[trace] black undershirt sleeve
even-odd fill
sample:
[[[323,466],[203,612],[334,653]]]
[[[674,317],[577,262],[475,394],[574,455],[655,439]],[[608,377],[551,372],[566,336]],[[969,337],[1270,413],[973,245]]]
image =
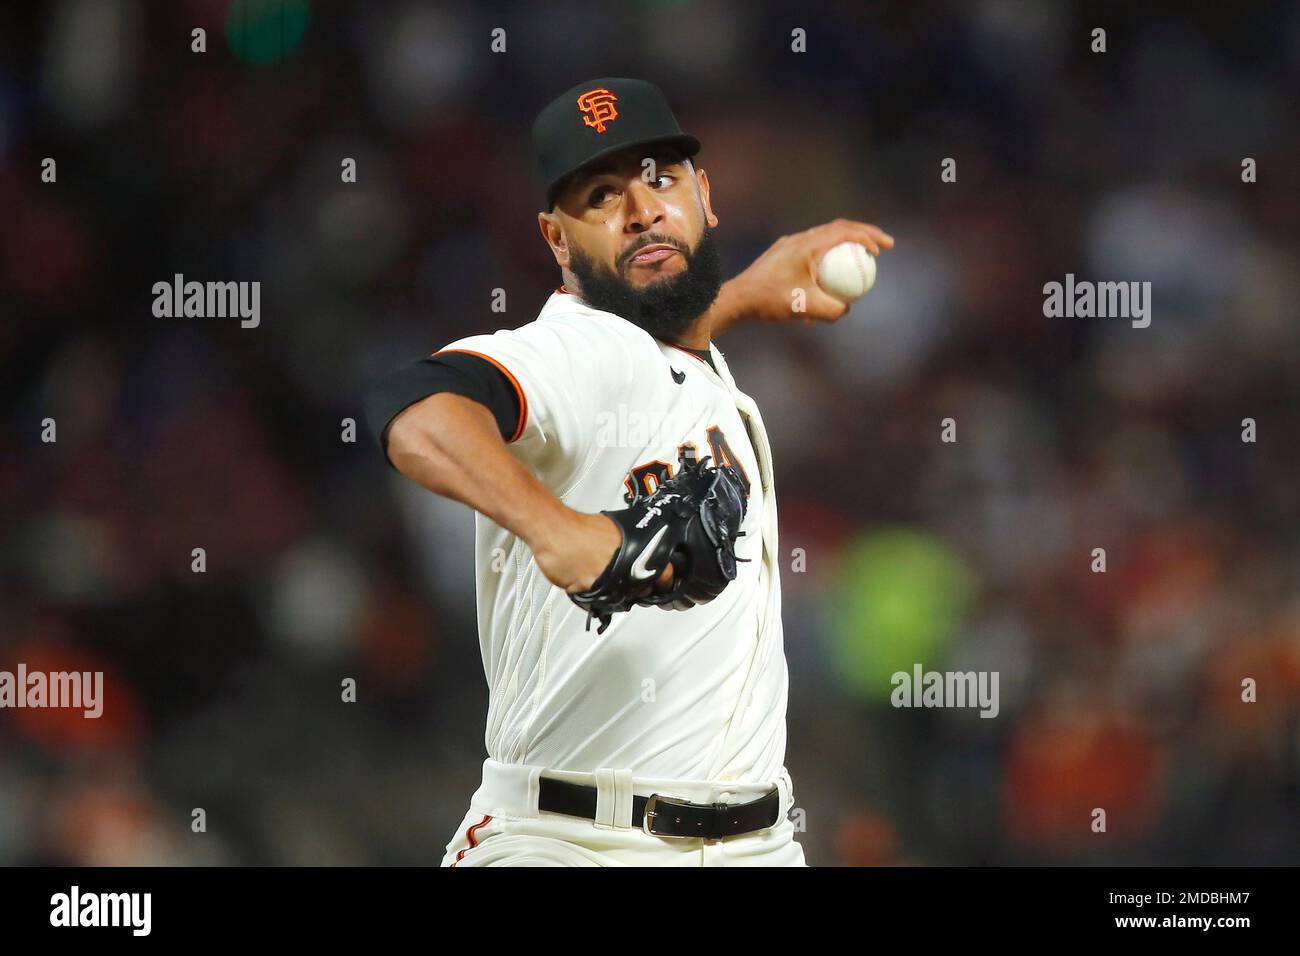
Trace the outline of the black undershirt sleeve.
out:
[[[519,396],[514,386],[501,369],[485,358],[462,352],[448,352],[425,358],[402,367],[372,382],[363,393],[363,409],[370,431],[387,461],[387,429],[392,420],[409,406],[435,393],[448,392],[479,402],[492,412],[503,439],[508,441],[514,437],[519,424],[520,410]]]

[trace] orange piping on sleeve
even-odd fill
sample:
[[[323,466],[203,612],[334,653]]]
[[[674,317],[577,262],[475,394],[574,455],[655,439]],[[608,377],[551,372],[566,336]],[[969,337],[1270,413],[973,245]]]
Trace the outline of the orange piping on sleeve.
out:
[[[517,379],[508,369],[493,357],[473,350],[463,349],[445,349],[434,353],[433,356],[449,353],[461,353],[473,355],[489,362],[499,369],[510,381],[518,396],[520,407],[519,421],[514,435],[509,439],[509,444],[517,441],[522,435],[527,423],[528,415],[528,408],[526,396]]]

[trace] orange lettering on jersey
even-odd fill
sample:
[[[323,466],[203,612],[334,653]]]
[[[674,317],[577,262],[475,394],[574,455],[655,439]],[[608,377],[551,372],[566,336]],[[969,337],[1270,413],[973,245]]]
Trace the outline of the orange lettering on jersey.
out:
[[[656,459],[637,466],[630,470],[623,483],[625,491],[624,502],[629,505],[640,496],[651,496],[658,487],[673,476],[674,470],[672,465],[660,459]],[[751,484],[743,465],[728,444],[723,430],[718,425],[710,425],[706,432],[715,468],[723,464],[733,466],[738,474],[746,496],[750,496]],[[679,462],[683,448],[690,448],[689,459],[693,461],[698,457],[696,442],[687,440],[677,446]]]
[[[715,467],[724,464],[734,467],[738,473],[747,496],[750,494],[751,484],[743,465],[728,444],[723,430],[719,426],[713,425],[708,428],[706,433],[713,455]]]
[[[606,130],[606,124],[611,122],[617,118],[619,114],[614,106],[617,98],[613,93],[603,88],[598,88],[582,93],[577,100],[577,104],[584,115],[583,120],[585,125],[595,128],[597,132],[603,134]]]
[[[661,460],[655,460],[638,466],[631,470],[624,481],[625,493],[624,500],[629,505],[640,496],[651,496],[663,482],[671,478],[673,471],[671,464]]]

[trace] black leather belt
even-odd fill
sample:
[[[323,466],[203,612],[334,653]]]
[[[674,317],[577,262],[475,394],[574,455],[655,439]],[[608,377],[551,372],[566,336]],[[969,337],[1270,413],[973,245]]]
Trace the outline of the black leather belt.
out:
[[[633,794],[633,810],[631,824],[649,834],[662,837],[720,839],[771,827],[777,823],[780,810],[780,791],[774,785],[770,792],[757,800],[741,804],[714,803],[708,804],[693,803],[656,794],[648,797]],[[596,820],[597,788],[541,776],[539,780],[539,810]]]

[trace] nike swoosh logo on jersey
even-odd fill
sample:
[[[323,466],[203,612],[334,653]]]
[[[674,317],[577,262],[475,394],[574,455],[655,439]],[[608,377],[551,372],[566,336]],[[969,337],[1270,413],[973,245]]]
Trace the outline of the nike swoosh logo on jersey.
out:
[[[685,372],[680,372],[670,366],[670,372],[673,379],[679,385],[683,383],[685,379]]]
[[[647,565],[650,557],[660,541],[668,530],[668,525],[661,527],[647,544],[632,565],[630,571],[631,578],[636,581],[644,581],[655,577],[657,572],[649,569]]]

